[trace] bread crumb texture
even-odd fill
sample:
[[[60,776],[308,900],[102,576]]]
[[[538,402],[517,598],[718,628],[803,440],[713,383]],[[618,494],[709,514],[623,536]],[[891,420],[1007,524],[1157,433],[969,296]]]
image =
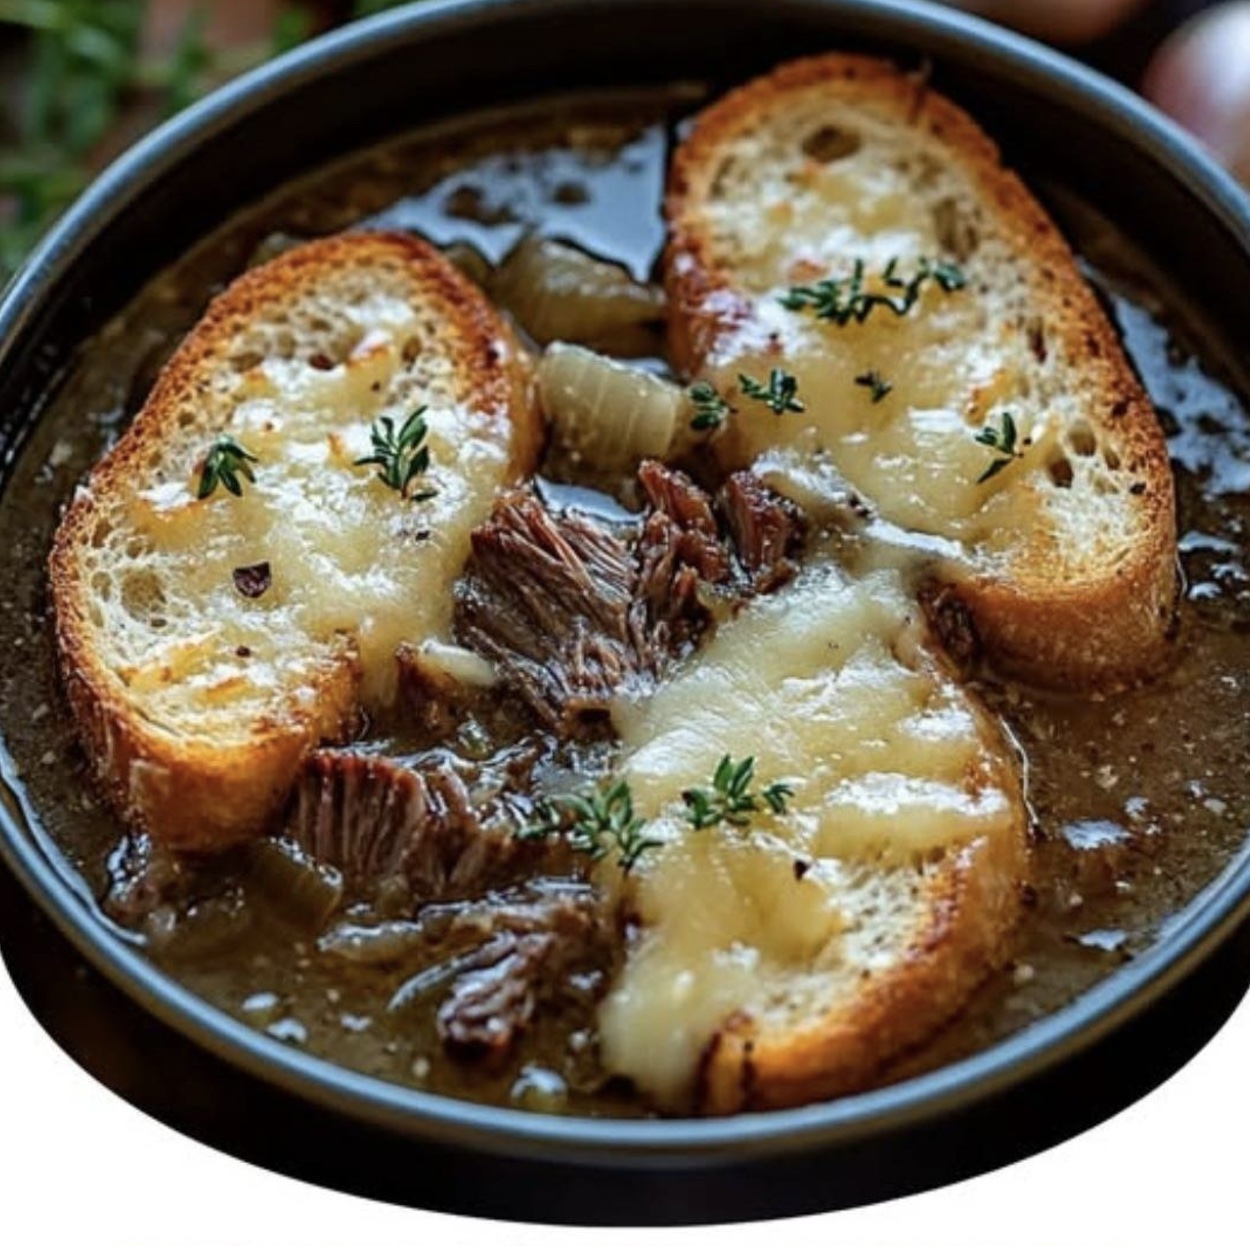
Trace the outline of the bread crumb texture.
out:
[[[102,753],[102,769],[113,778],[138,760],[142,774],[212,770],[233,750],[241,765],[249,748],[256,763],[280,741],[284,767],[310,744],[342,734],[358,707],[384,706],[395,693],[395,649],[448,633],[452,583],[467,556],[470,530],[486,516],[499,486],[530,466],[537,434],[529,408],[527,372],[508,331],[478,293],[430,247],[406,237],[359,234],[307,244],[242,277],[216,301],[166,369],[142,411],[75,501],[58,535],[52,563],[59,642],[78,714]],[[371,425],[388,417],[397,431],[418,408],[425,408],[430,468],[416,484],[433,492],[425,501],[402,497],[379,478],[378,467],[356,463],[371,453]],[[206,455],[218,434],[227,434],[256,458],[239,497],[220,487],[205,499],[196,497]],[[121,809],[163,831],[145,799],[145,784],[122,779]],[[191,808],[174,820],[173,838],[202,814]],[[284,775],[273,772],[266,801],[277,801]],[[257,829],[269,809],[252,808]]]
[[[971,606],[1006,669],[1046,683],[1128,683],[1158,667],[1176,596],[1172,478],[1158,421],[1104,314],[1059,232],[974,122],[919,81],[878,60],[836,55],[794,63],[727,96],[705,111],[675,159],[667,207],[673,232],[666,260],[674,353],[688,374],[711,378],[739,410],[718,451],[727,465],[746,465],[768,450],[774,465],[831,457],[841,474],[886,519],[910,531],[957,541],[978,582],[966,589]],[[813,306],[786,307],[790,292],[832,279],[843,281],[843,307],[858,266],[866,292],[901,299],[903,282],[940,263],[958,271],[961,289],[928,278],[906,315],[878,305],[862,320],[820,318]],[[763,379],[777,366],[795,375],[804,412],[780,415],[742,396],[741,375]],[[1007,451],[985,444],[985,430],[1004,435],[1008,417],[1015,435]],[[891,387],[883,398],[855,380],[871,372]],[[1102,635],[1073,636],[1093,615],[1103,615]]]

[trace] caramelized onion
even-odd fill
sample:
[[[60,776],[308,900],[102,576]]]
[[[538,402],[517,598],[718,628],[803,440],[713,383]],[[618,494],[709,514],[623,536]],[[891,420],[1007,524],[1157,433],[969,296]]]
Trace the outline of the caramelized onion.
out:
[[[434,991],[455,979],[460,974],[473,966],[478,949],[474,949],[466,953],[427,966],[401,984],[393,994],[386,1007],[389,1013],[404,1013],[429,999]]]
[[[447,259],[467,277],[483,288],[488,288],[493,276],[493,269],[491,263],[481,251],[470,243],[462,241],[455,241],[441,248],[443,256]]]
[[[627,357],[658,354],[657,325],[664,318],[665,302],[661,289],[635,281],[622,266],[592,257],[569,245],[542,238],[527,237],[504,259],[490,287],[499,305],[510,311],[528,335],[541,345],[566,340]]]
[[[606,358],[584,348],[560,342],[554,344],[545,352],[538,369],[539,398],[552,425],[557,444],[577,461],[601,472],[629,470],[644,458],[662,458],[668,453],[688,405],[681,388],[656,376]]]
[[[150,948],[164,955],[187,961],[231,953],[241,945],[252,926],[253,916],[245,898],[238,889],[231,889],[224,894],[197,900],[182,908],[169,903],[152,910],[144,924],[143,931]]]
[[[471,689],[484,689],[492,687],[496,680],[496,670],[491,662],[477,653],[462,646],[430,638],[414,648],[409,648],[411,659],[417,661],[434,678],[441,678],[442,682]]]
[[[429,932],[419,923],[407,920],[393,920],[370,926],[347,922],[337,925],[318,940],[318,947],[320,951],[351,963],[365,965],[386,965],[400,960],[429,943]]]
[[[320,930],[343,899],[343,879],[338,870],[313,860],[292,844],[267,839],[259,842],[252,848],[250,881],[282,918],[304,929]]]

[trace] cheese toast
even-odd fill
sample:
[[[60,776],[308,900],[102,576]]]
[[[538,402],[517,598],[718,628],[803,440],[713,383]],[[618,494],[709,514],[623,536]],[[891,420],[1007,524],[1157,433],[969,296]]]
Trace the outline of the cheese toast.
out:
[[[599,1011],[604,1067],[629,1077],[666,1110],[717,1113],[792,1105],[864,1088],[896,1056],[950,1020],[991,970],[1006,960],[1027,874],[1027,817],[1012,748],[976,700],[959,686],[932,645],[925,621],[896,571],[848,579],[833,562],[815,561],[781,592],[752,602],[650,698],[634,701],[626,695],[613,712],[626,752],[619,770],[657,848],[643,855],[627,876],[613,865],[599,867],[631,926],[624,966]],[[735,822],[692,826],[689,792],[725,758],[752,758],[758,787],[784,783],[788,796]]]
[[[164,370],[134,422],[76,495],[58,531],[50,561],[57,643],[70,701],[88,752],[121,816],[181,850],[216,850],[262,830],[285,801],[301,760],[314,745],[344,738],[360,712],[390,703],[396,689],[396,649],[440,636],[450,626],[451,586],[468,554],[470,532],[487,514],[500,486],[529,473],[540,449],[541,421],[531,397],[530,365],[507,326],[472,284],[426,243],[401,235],[358,233],[307,243],[243,275],[215,300]]]
[[[949,584],[967,609],[985,652],[1001,671],[1034,683],[1088,691],[1113,689],[1142,681],[1167,662],[1178,585],[1173,487],[1163,431],[1103,312],[1056,227],[972,119],[917,77],[876,59],[835,54],[794,62],[725,96],[703,112],[675,155],[666,203],[670,232],[665,261],[671,355],[687,377],[712,382],[735,410],[714,448],[724,467],[757,463],[768,481],[783,490],[788,466],[826,459],[878,515],[946,551],[926,572]]]

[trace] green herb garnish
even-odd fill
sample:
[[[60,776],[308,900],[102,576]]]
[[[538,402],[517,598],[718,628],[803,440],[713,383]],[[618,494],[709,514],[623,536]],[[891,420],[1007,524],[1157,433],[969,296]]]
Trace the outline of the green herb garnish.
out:
[[[855,377],[855,384],[870,390],[870,396],[873,404],[880,403],[892,390],[893,386],[884,380],[879,372],[874,369]]]
[[[785,782],[773,782],[757,793],[751,790],[756,761],[751,755],[736,763],[727,753],[719,762],[710,788],[690,788],[681,793],[686,806],[686,817],[696,830],[714,826],[723,822],[740,827],[748,825],[751,815],[766,807],[776,814],[784,813],[793,789]]]
[[[731,412],[731,407],[719,393],[712,384],[706,381],[699,381],[689,387],[687,393],[693,408],[694,414],[689,426],[696,431],[712,430],[720,427]]]
[[[202,465],[196,496],[200,501],[210,497],[220,484],[229,493],[240,498],[243,491],[239,476],[254,483],[255,479],[251,464],[260,460],[229,435],[219,434],[209,450]]]
[[[987,467],[977,479],[976,484],[984,483],[994,477],[1022,454],[1017,448],[1018,431],[1014,420],[1010,412],[1003,412],[1000,425],[997,429],[987,424],[975,437],[976,442],[988,447],[998,455]]]
[[[770,371],[767,384],[762,384],[748,375],[739,374],[739,383],[744,396],[764,403],[779,416],[788,412],[801,413],[805,410],[804,404],[797,399],[797,378],[781,369],[775,368]]]
[[[631,792],[625,780],[618,780],[605,789],[583,796],[572,795],[553,797],[538,804],[536,822],[524,825],[514,832],[517,839],[540,840],[555,834],[563,834],[570,848],[598,862],[616,850],[618,865],[627,874],[646,851],[660,845],[661,841],[649,838],[645,834],[645,819],[634,815]]]
[[[900,317],[907,315],[917,303],[926,285],[932,281],[948,294],[962,289],[968,282],[960,267],[945,261],[933,263],[922,256],[916,271],[909,279],[898,274],[899,259],[891,259],[882,271],[879,280],[885,291],[867,289],[867,267],[862,259],[856,259],[850,277],[825,279],[811,285],[791,287],[779,300],[784,307],[797,311],[811,311],[816,318],[844,326],[852,322],[863,323],[877,307],[885,308]]]
[[[356,466],[376,465],[379,469],[378,479],[405,498],[415,501],[425,501],[436,495],[437,490],[431,487],[422,488],[410,493],[411,484],[430,469],[430,451],[423,443],[429,429],[424,416],[428,408],[423,405],[410,415],[396,434],[394,421],[385,415],[371,425],[372,454],[354,461]]]

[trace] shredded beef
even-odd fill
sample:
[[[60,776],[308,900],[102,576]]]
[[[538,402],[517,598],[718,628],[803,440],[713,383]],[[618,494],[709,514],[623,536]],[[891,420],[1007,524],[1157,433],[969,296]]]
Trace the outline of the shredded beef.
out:
[[[439,1034],[444,1043],[461,1054],[492,1060],[504,1053],[529,1023],[537,1001],[536,984],[557,942],[552,934],[514,935],[506,932],[492,938],[467,960],[465,971],[458,976],[438,1012]]]
[[[616,692],[641,680],[658,680],[672,661],[692,651],[721,613],[728,613],[753,593],[772,591],[794,573],[793,557],[804,531],[799,511],[746,472],[732,478],[714,508],[711,497],[682,474],[653,461],[642,466],[638,477],[649,506],[637,532],[628,540],[606,524],[574,511],[552,512],[530,491],[516,491],[498,502],[489,520],[473,532],[473,555],[456,589],[456,638],[495,662],[505,685],[515,691],[545,727],[564,737],[590,735],[605,721]]]
[[[712,612],[700,593],[703,586],[726,584],[733,570],[728,551],[723,544],[708,496],[684,476],[651,461],[640,469],[639,479],[651,507],[634,550],[640,573],[630,616],[632,636],[640,658],[640,666],[657,676],[668,660],[689,650],[711,623]]]
[[[652,510],[651,519],[664,517],[670,530],[676,561],[695,569],[701,577],[711,583],[718,583],[728,578],[731,568],[728,551],[722,541],[709,496],[684,475],[653,461],[644,464],[639,471],[639,480]]]
[[[771,490],[756,476],[748,472],[739,472],[730,477],[718,495],[717,508],[723,517],[741,565],[750,580],[752,589],[756,593],[769,593],[793,577],[797,569],[795,559],[801,548],[805,527],[802,513],[794,503]]]
[[[536,896],[521,902],[501,902],[453,922],[452,937],[459,926],[474,925],[489,936],[461,963],[462,967],[436,1014],[440,1038],[454,1055],[494,1063],[508,1054],[528,1025],[539,1002],[568,991],[575,976],[591,977],[601,984],[612,961],[614,944],[602,900],[588,889]]]
[[[606,713],[612,692],[637,668],[637,656],[629,637],[628,614],[638,577],[628,546],[610,530],[579,514],[552,515],[531,492],[516,492],[500,501],[488,522],[473,532],[471,566],[456,588],[456,627],[458,639],[497,663],[505,683],[515,688],[543,723],[560,733],[579,720]]]
[[[415,901],[444,900],[480,894],[514,874],[533,854],[533,849],[501,829],[485,827],[461,779],[446,766],[430,766],[417,772],[388,759],[347,751],[319,750],[305,761],[295,793],[287,832],[312,859],[341,871],[348,892],[362,893],[393,877],[404,879]]]

